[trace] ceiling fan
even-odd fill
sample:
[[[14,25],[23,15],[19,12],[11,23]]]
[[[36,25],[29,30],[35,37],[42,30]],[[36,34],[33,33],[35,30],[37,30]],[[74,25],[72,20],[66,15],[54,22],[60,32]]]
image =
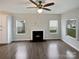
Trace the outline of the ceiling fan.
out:
[[[32,2],[35,6],[36,4],[36,7],[26,7],[29,8],[37,8],[41,10],[43,9],[44,10],[50,11],[52,10],[46,7],[51,6],[55,4],[54,2],[49,3],[45,4],[44,5],[42,1],[38,1],[38,3],[34,2],[36,1],[30,0],[28,1]]]

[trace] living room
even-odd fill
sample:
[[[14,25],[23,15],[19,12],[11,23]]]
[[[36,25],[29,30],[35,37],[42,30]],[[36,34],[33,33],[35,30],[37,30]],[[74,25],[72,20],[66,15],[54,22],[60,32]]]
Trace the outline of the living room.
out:
[[[57,57],[58,59],[69,59],[70,57],[71,59],[73,58],[73,59],[78,59],[78,56],[79,54],[78,54],[79,52],[78,51],[79,51],[79,1],[78,0],[59,0],[57,1],[57,0],[55,0],[53,1],[53,0],[51,0],[49,1],[49,0],[43,0],[43,3],[50,3],[50,2],[54,2],[54,5],[47,7],[53,11],[47,11],[47,10],[43,10],[42,13],[39,14],[37,11],[38,10],[38,8],[26,8],[30,6],[30,7],[35,7],[35,5],[33,3],[28,0],[27,1],[24,1],[24,0],[23,1],[21,0],[20,1],[18,0],[17,1],[15,0],[14,1],[12,0],[12,1],[8,0],[5,1],[3,0],[3,1],[1,1],[1,3],[0,3],[0,11],[2,11],[0,12],[0,51],[3,51],[0,54],[1,59],[6,59],[7,58],[7,59],[56,59]],[[36,39],[35,40],[36,42],[32,42],[35,39],[33,38],[33,33],[34,31],[37,31],[37,32],[42,31],[43,33],[42,33],[42,41],[40,41],[41,38],[39,40],[40,34],[38,35],[38,32],[36,36]],[[69,33],[67,30],[67,29],[69,29],[69,28],[74,27],[72,29],[77,29],[73,31],[74,32],[74,34],[72,32]],[[49,47],[50,47],[50,50],[48,50],[48,53],[47,53],[47,50],[46,49],[49,49]],[[27,49],[29,49],[28,51],[30,52],[26,52]],[[33,1],[36,2],[39,1],[39,0]],[[31,50],[30,49],[33,49],[34,50],[34,52]],[[56,48],[56,45],[58,46],[58,48]],[[59,52],[61,52],[61,53],[59,53],[57,52],[59,50]],[[16,50],[16,53],[13,52]],[[27,55],[24,53],[25,52],[27,53]],[[30,53],[31,56],[29,56],[29,53]],[[35,55],[33,55],[35,51]],[[19,54],[19,53],[23,53],[23,54]],[[63,48],[63,49],[60,49],[60,48]],[[12,49],[12,52],[11,52],[11,49]],[[67,55],[66,55],[66,52],[67,52]],[[40,55],[42,53],[43,55]],[[11,57],[11,55],[14,55]],[[63,51],[62,53],[61,50]],[[58,49],[57,51],[56,49]],[[32,51],[31,53],[30,51]],[[69,55],[68,57],[67,55]],[[13,47],[13,50],[12,47]],[[15,48],[15,47],[17,47]],[[52,48],[52,47],[54,47]],[[35,48],[37,48],[35,49]],[[45,48],[47,48],[45,49]],[[8,49],[10,49],[8,50]],[[19,49],[17,50],[17,49]],[[44,52],[44,54],[43,53]],[[65,54],[64,53],[65,52]],[[1,55],[1,54],[3,54]],[[7,55],[8,54],[8,56]],[[44,55],[45,54],[45,56]],[[56,54],[54,55],[54,54]],[[58,55],[58,54],[60,54]],[[2,55],[4,55],[2,56]],[[10,56],[8,57],[8,56]],[[41,1],[41,0],[40,0]],[[73,34],[73,35],[72,34]],[[61,43],[62,42],[62,43]],[[61,45],[61,46],[60,45]],[[50,46],[51,46],[51,47]],[[30,48],[29,47],[30,47]],[[44,49],[43,49],[44,48]],[[59,48],[59,49],[58,48]],[[56,51],[55,50],[56,50]],[[22,52],[21,52],[22,51]],[[50,52],[51,51],[51,52]],[[55,51],[55,52],[54,51]],[[45,52],[46,52],[46,53]],[[53,53],[54,52],[54,53]],[[55,52],[56,52],[56,53]],[[9,54],[10,53],[10,54]],[[17,53],[18,53],[18,54]],[[48,53],[49,53],[49,54]],[[47,54],[48,54],[48,55]],[[62,54],[63,54],[63,55]],[[16,56],[15,55],[16,55]],[[36,55],[36,56],[35,56]],[[75,55],[75,56],[74,56]],[[73,57],[72,57],[73,56]],[[27,57],[27,58],[26,58]],[[33,58],[32,58],[33,57]]]

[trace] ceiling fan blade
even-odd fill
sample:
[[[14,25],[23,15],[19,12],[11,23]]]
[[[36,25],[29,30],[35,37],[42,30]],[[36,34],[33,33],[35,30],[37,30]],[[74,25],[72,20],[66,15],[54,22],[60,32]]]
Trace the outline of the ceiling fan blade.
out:
[[[54,5],[54,2],[46,4],[45,3],[44,7],[48,7],[49,6]]]
[[[38,4],[32,0],[28,0],[30,1],[37,6],[38,6]]]
[[[51,9],[45,8],[41,8],[48,11],[51,11]]]
[[[28,8],[38,8],[36,7],[25,7]]]

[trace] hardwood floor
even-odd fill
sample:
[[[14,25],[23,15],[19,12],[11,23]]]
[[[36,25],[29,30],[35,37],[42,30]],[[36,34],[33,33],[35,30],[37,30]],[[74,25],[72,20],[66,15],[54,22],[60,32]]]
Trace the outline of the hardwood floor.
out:
[[[67,45],[67,44],[63,42],[58,40],[59,41],[52,41],[38,42],[15,42],[11,44],[7,45],[0,45],[0,59],[79,59],[79,52],[78,52],[71,47]]]

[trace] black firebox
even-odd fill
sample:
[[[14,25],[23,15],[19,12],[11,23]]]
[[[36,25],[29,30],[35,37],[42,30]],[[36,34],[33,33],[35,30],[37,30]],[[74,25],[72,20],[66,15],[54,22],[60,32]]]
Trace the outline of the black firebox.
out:
[[[39,41],[37,42],[42,41],[43,41],[43,31],[33,31],[32,34],[33,41]]]

